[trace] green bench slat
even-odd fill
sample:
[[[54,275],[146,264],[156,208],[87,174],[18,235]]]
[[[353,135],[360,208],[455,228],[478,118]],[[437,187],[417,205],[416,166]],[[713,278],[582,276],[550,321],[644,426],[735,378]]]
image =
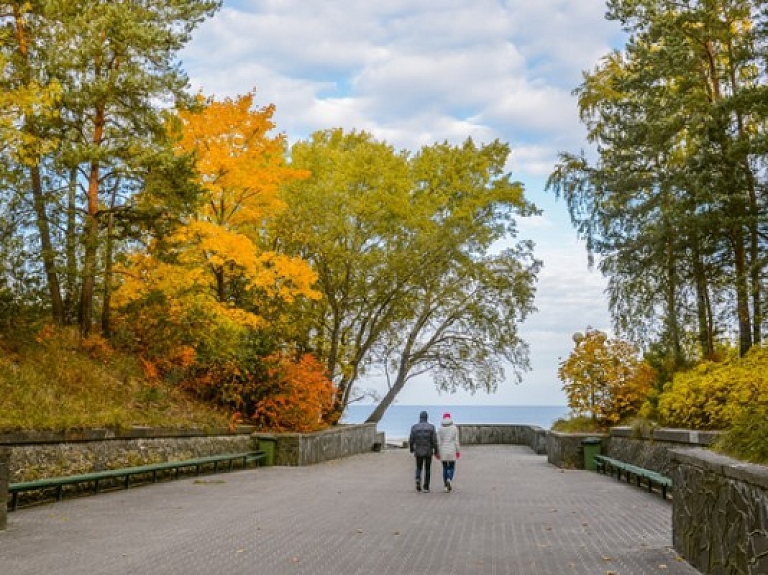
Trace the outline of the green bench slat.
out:
[[[672,488],[672,479],[659,473],[619,460],[607,456],[599,455],[595,455],[594,459],[596,463],[597,470],[605,474],[607,470],[612,476],[615,468],[617,479],[621,480],[622,473],[623,471],[629,483],[632,475],[639,487],[641,479],[645,479],[647,482],[648,490],[651,491],[654,484],[661,488],[662,495],[666,500],[666,494],[667,490]]]
[[[234,461],[242,460],[244,468],[250,462],[259,462],[266,458],[266,451],[254,451],[245,453],[223,454],[196,458],[187,460],[162,462],[140,466],[117,469],[113,469],[75,475],[49,478],[9,484],[8,492],[12,495],[11,504],[11,510],[15,510],[17,506],[19,493],[27,491],[55,488],[57,501],[63,499],[63,486],[93,482],[94,492],[98,492],[99,482],[103,480],[122,478],[125,489],[129,486],[130,478],[137,475],[151,474],[153,483],[157,481],[157,474],[162,471],[174,470],[177,478],[181,469],[194,467],[196,475],[199,475],[201,467],[213,464],[216,473],[220,463],[228,463],[228,470],[231,471]]]

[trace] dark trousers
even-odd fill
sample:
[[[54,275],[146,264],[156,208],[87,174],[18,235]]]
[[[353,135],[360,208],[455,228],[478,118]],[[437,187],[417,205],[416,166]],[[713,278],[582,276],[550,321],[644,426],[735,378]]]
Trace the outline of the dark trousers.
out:
[[[430,482],[431,462],[431,456],[415,456],[416,460],[416,464],[415,477],[416,481],[421,481],[422,469],[424,470],[424,479],[422,484],[424,489],[429,489]]]
[[[453,481],[455,471],[456,461],[442,461],[443,475],[444,484],[448,481]]]

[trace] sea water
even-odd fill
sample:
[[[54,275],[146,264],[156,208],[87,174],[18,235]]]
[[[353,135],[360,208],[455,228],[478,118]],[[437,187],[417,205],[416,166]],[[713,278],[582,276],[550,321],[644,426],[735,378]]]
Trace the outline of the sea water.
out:
[[[550,406],[456,405],[447,406],[433,405],[392,405],[387,410],[376,428],[385,433],[387,441],[407,439],[409,435],[411,426],[419,421],[420,411],[427,411],[430,423],[439,424],[444,413],[449,413],[456,424],[518,424],[535,425],[548,430],[555,421],[568,415],[570,409],[565,406]],[[375,405],[363,405],[353,404],[348,406],[342,419],[342,423],[363,423],[374,410]]]

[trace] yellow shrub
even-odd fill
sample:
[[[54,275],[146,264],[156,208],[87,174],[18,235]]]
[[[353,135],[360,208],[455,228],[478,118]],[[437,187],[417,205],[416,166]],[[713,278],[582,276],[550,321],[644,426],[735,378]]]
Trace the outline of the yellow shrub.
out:
[[[658,401],[658,413],[664,425],[701,429],[724,429],[730,427],[733,422],[746,409],[761,406],[768,408],[768,349],[761,347],[755,347],[743,358],[731,357],[722,362],[705,362],[686,372],[679,373],[666,386]]]

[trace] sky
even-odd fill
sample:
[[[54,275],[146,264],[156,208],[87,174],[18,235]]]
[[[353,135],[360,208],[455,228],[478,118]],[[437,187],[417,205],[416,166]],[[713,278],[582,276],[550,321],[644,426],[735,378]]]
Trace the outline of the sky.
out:
[[[604,288],[606,283],[598,271],[589,269],[587,252],[570,224],[566,204],[544,189],[559,152],[589,150],[572,91],[581,83],[582,72],[592,69],[612,48],[621,47],[624,38],[617,23],[604,20],[605,0],[225,0],[222,9],[196,29],[180,60],[194,90],[223,99],[255,91],[256,106],[274,104],[276,128],[292,143],[324,129],[364,130],[397,148],[414,151],[437,142],[461,143],[470,136],[477,144],[497,139],[509,143],[512,151],[507,167],[513,179],[524,183],[527,198],[543,211],[542,216],[520,219],[518,238],[534,240],[536,257],[545,264],[537,279],[536,312],[521,326],[521,334],[530,346],[531,369],[517,385],[510,378],[493,394],[439,394],[429,379],[412,380],[398,397],[397,404],[566,405],[567,401],[557,374],[558,365],[573,349],[572,335],[588,327],[611,330]],[[384,393],[380,383],[373,380],[362,386]]]

